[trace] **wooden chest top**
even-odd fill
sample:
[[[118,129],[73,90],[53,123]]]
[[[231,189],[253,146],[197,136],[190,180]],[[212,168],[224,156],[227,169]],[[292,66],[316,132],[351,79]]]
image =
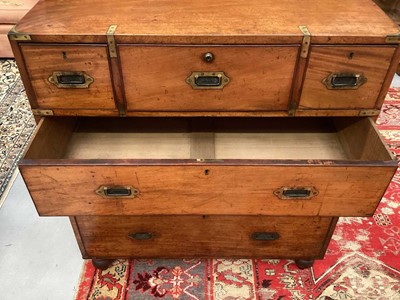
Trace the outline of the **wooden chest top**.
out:
[[[265,44],[298,43],[302,41],[303,34],[299,29],[300,25],[306,25],[312,36],[313,43],[334,44],[384,44],[387,35],[396,34],[399,28],[371,1],[359,0],[326,0],[322,1],[304,0],[277,0],[225,0],[213,1],[173,0],[169,1],[161,0],[123,0],[115,1],[93,0],[41,0],[23,19],[15,29],[20,33],[27,33],[33,42],[77,42],[98,43],[105,42],[107,29],[113,24],[118,26],[114,36],[119,43],[168,43],[191,44],[201,43],[216,44]]]

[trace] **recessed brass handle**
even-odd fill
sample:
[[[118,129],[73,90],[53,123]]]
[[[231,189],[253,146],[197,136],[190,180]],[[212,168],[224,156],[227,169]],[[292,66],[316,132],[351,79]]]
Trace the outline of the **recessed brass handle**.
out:
[[[341,90],[344,89],[348,90],[349,89],[357,89],[362,85],[367,82],[367,78],[361,73],[360,74],[354,73],[331,73],[330,75],[322,80],[322,83],[329,89]]]
[[[258,241],[271,241],[279,239],[280,237],[279,233],[275,232],[254,232],[251,236],[252,239]]]
[[[132,233],[128,235],[129,237],[130,238],[134,240],[149,240],[153,238],[153,234],[149,232],[139,232],[135,233]]]
[[[300,199],[298,200],[306,199],[310,199],[315,196],[317,196],[319,192],[318,191],[315,187],[281,187],[274,191],[274,195],[281,199],[285,200],[286,199]]]
[[[59,88],[68,88],[72,89],[81,88],[89,88],[90,84],[94,83],[94,79],[90,76],[84,72],[64,71],[56,71],[48,78],[49,82],[53,84]]]
[[[229,83],[230,79],[226,76],[224,72],[219,71],[211,72],[196,71],[191,74],[186,80],[187,83],[194,89],[223,89],[225,85]]]
[[[139,190],[131,186],[100,186],[96,191],[96,193],[104,198],[134,198],[138,196],[139,194]]]

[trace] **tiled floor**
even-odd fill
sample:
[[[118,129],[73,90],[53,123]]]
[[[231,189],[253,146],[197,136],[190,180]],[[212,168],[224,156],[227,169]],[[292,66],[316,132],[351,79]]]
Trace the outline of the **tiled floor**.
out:
[[[68,218],[64,217],[38,217],[37,213],[31,200],[22,178],[18,175],[3,206],[0,210],[0,300],[20,300],[24,299],[35,300],[54,300],[73,299],[78,282],[83,261],[74,237]]]
[[[0,211],[0,300],[17,300],[22,299],[37,300],[54,299],[61,300],[65,299],[72,300],[75,293],[82,265],[81,256],[68,219],[63,217],[45,217],[39,218],[20,175],[18,175],[4,204]],[[396,75],[392,83],[392,87],[400,87],[400,77]]]
[[[391,87],[400,87],[400,75],[399,77],[396,73],[391,84]]]

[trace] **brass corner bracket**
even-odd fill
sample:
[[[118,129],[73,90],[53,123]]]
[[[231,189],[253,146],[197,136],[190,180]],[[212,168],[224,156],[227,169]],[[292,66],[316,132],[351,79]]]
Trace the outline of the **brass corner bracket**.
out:
[[[368,109],[370,110],[366,109],[368,110],[360,110],[359,112],[359,116],[378,116],[380,114],[380,110],[378,109]]]
[[[311,42],[311,34],[307,27],[308,26],[301,25],[303,26],[299,26],[300,31],[303,33],[303,39],[302,43],[301,52],[300,56],[303,58],[307,58],[308,56],[310,46]]]
[[[106,36],[107,34],[107,39],[109,54],[111,58],[115,58],[118,57],[118,56],[116,48],[115,38],[114,35],[117,28],[117,25],[110,25],[107,31]]]
[[[38,116],[53,116],[54,114],[53,110],[36,109],[32,109],[32,111],[33,115]]]
[[[394,44],[399,43],[400,43],[400,32],[396,34],[390,34],[386,36],[385,42],[388,43]]]
[[[29,34],[17,32],[16,30],[16,26],[13,26],[11,30],[8,32],[8,36],[9,40],[24,41],[29,41],[31,40],[31,36]]]

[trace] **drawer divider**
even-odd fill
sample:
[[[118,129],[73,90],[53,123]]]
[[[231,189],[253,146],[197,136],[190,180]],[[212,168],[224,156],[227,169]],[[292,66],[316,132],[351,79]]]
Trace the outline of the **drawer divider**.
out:
[[[195,159],[215,159],[215,134],[212,132],[192,132],[190,140],[190,158]]]

